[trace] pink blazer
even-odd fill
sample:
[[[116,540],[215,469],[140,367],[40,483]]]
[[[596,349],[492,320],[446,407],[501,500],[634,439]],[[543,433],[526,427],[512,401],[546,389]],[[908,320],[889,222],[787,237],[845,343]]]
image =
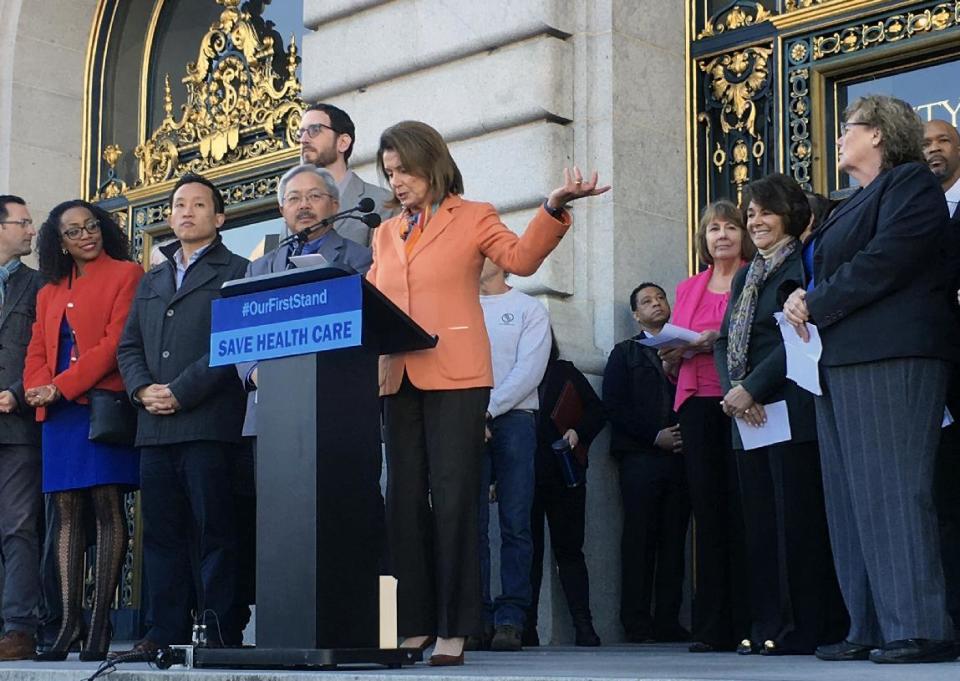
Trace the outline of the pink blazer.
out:
[[[677,287],[671,322],[678,326],[689,328],[704,293],[707,289],[712,273],[712,267],[681,282]],[[696,393],[696,374],[694,368],[690,363],[683,361],[680,365],[677,381],[677,386],[674,410],[678,410],[685,400]],[[721,324],[718,320],[718,329]]]

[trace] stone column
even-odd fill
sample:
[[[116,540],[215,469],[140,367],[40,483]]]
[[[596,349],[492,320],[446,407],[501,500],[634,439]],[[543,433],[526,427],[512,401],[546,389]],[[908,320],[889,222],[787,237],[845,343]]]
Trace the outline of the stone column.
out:
[[[594,168],[615,188],[603,197],[582,201],[573,209],[575,227],[535,276],[511,279],[512,284],[540,298],[548,306],[563,356],[574,361],[594,382],[598,391],[606,355],[616,341],[634,333],[626,297],[640,280],[659,281],[669,292],[686,274],[685,64],[683,4],[673,0],[483,0],[304,0],[305,25],[314,31],[305,36],[303,48],[304,99],[328,101],[348,110],[358,127],[353,168],[368,181],[375,181],[373,162],[380,131],[401,119],[420,119],[436,127],[446,138],[464,175],[467,198],[493,202],[510,228],[521,231],[546,195],[561,179],[563,167],[576,163],[586,171]],[[606,643],[623,640],[618,618],[620,505],[615,468],[610,464],[606,431],[592,446],[589,474],[586,554],[591,576],[591,599],[597,630]],[[541,603],[541,641],[571,643],[572,628],[553,568],[548,566]]]
[[[41,2],[24,2],[20,0],[0,0],[0,78],[0,190],[21,195],[27,200],[38,224],[54,204],[81,195],[80,162],[83,120],[82,105],[87,45],[97,0],[53,0]]]

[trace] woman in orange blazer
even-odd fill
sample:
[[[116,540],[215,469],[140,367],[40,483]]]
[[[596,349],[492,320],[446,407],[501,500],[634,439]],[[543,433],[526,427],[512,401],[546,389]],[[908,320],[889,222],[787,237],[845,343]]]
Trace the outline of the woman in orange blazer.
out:
[[[23,370],[26,401],[37,409],[37,419],[42,422],[43,492],[52,493],[57,507],[56,550],[61,586],[63,615],[61,628],[51,649],[40,657],[47,660],[64,660],[72,644],[81,637],[84,536],[82,517],[87,498],[92,501],[97,526],[96,583],[91,622],[81,656],[83,660],[104,660],[109,643],[109,609],[118,581],[128,538],[122,494],[139,486],[138,451],[130,447],[93,442],[89,439],[90,415],[86,392],[95,388],[124,392],[117,366],[116,349],[143,268],[130,259],[127,238],[107,212],[79,199],[57,205],[38,231],[39,269],[50,282],[38,292],[36,316]]]
[[[377,229],[373,243],[373,264],[366,278],[438,340],[436,348],[381,357],[380,390],[384,400],[385,443],[388,463],[387,524],[389,551],[398,585],[398,627],[406,647],[426,648],[439,636],[430,665],[462,665],[465,636],[480,632],[481,611],[478,539],[479,478],[484,442],[485,414],[493,378],[489,343],[479,300],[479,276],[485,256],[510,273],[532,275],[572,224],[564,206],[573,199],[604,193],[609,187],[597,187],[597,175],[585,182],[578,169],[564,172],[564,184],[552,192],[520,238],[502,224],[492,205],[463,200],[463,178],[439,132],[422,122],[404,121],[387,129],[379,139],[378,168],[393,189],[395,206],[403,211]]]

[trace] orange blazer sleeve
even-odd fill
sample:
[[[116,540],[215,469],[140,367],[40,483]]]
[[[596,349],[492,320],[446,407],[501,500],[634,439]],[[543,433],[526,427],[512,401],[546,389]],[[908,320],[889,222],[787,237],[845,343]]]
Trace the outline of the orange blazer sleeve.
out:
[[[143,274],[143,269],[134,263],[130,263],[127,267],[115,268],[106,275],[124,278],[112,303],[104,334],[96,344],[88,348],[80,348],[78,359],[65,371],[55,376],[53,382],[67,400],[74,400],[94,387],[107,375],[117,371],[117,351],[120,339],[139,281]]]
[[[53,378],[49,369],[46,353],[47,344],[45,335],[44,322],[52,288],[48,283],[38,292],[36,304],[36,314],[27,351],[25,358],[23,384],[25,390],[31,388],[50,384]]]
[[[554,218],[541,208],[537,212],[522,235],[518,236],[502,223],[499,216],[491,204],[483,204],[483,209],[477,220],[475,231],[477,245],[480,251],[507,272],[523,276],[529,276],[536,272],[545,259],[556,247],[571,225],[570,214],[564,211],[562,221]]]

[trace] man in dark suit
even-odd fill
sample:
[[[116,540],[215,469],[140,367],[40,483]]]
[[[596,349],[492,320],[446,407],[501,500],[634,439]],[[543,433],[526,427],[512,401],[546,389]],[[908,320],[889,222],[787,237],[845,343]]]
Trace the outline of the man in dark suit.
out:
[[[682,454],[682,442],[674,411],[675,385],[667,378],[656,350],[644,346],[638,341],[658,334],[670,317],[671,309],[664,290],[658,284],[642,283],[630,295],[631,310],[641,329],[639,334],[616,345],[610,355],[604,373],[602,397],[607,417],[612,426],[611,453],[619,464],[623,514],[623,530],[621,544],[621,604],[620,617],[628,642],[687,640],[689,634],[679,623],[684,571],[684,550],[690,507]]]
[[[216,187],[202,176],[188,174],[177,183],[171,196],[170,224],[178,239],[161,249],[168,261],[148,272],[139,285],[118,350],[119,365],[129,397],[140,407],[136,445],[141,447],[141,500],[144,525],[143,542],[149,604],[146,637],[135,646],[142,652],[189,641],[189,612],[195,608],[214,646],[224,644],[217,633],[228,628],[228,613],[233,604],[235,577],[235,532],[230,482],[234,456],[241,439],[244,392],[234,367],[210,367],[208,349],[211,324],[211,304],[225,281],[242,278],[249,262],[227,250],[217,231],[225,220],[223,199]],[[191,551],[200,559],[196,607],[191,603]]]
[[[36,652],[37,610],[40,598],[39,546],[39,526],[41,515],[41,470],[40,431],[32,408],[28,407],[24,397],[22,378],[25,354],[35,313],[35,298],[43,282],[38,272],[20,262],[20,257],[30,254],[32,239],[36,234],[30,214],[23,199],[12,195],[0,195],[0,549],[5,569],[2,599],[2,619],[5,630],[0,640],[0,661],[32,658]]]
[[[297,134],[301,147],[301,161],[327,170],[331,174],[339,190],[341,210],[355,207],[361,199],[369,197],[375,201],[375,211],[385,220],[393,215],[393,211],[383,205],[392,198],[390,192],[376,185],[365,182],[350,169],[348,163],[355,143],[355,126],[348,114],[338,107],[324,103],[315,103],[307,108],[302,117],[301,126]],[[355,220],[343,219],[336,222],[335,229],[340,235],[364,246],[369,246],[371,242],[371,229],[361,222]]]
[[[947,605],[958,639],[960,639],[960,493],[960,422],[956,421],[942,429],[934,478],[934,499],[937,509]],[[960,286],[960,224],[960,134],[954,126],[942,120],[934,120],[925,124],[923,148],[926,163],[939,181],[944,192],[951,218],[948,226],[947,259],[954,272],[950,293],[952,299]],[[954,419],[960,419],[960,367],[954,363],[947,389],[947,407]],[[954,302],[954,308],[960,315],[960,310]]]

